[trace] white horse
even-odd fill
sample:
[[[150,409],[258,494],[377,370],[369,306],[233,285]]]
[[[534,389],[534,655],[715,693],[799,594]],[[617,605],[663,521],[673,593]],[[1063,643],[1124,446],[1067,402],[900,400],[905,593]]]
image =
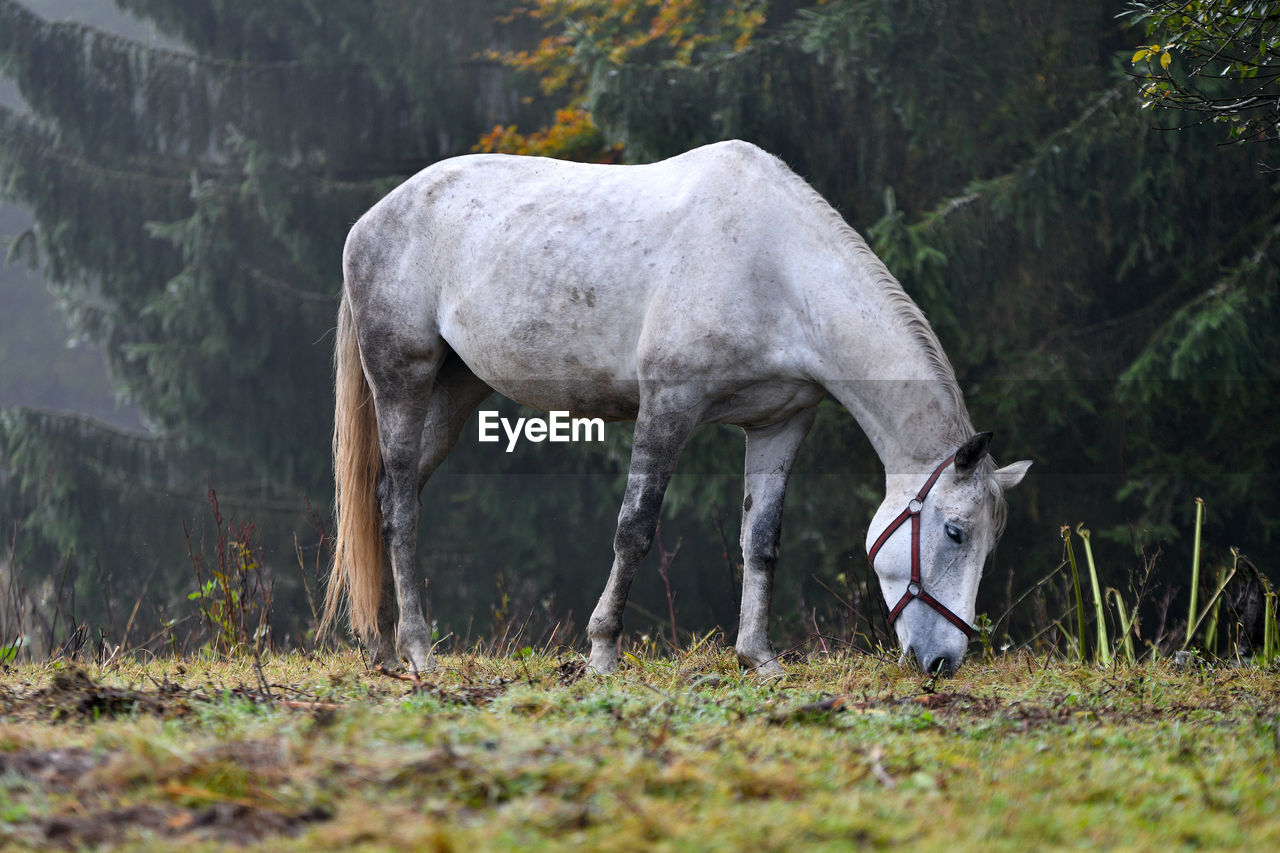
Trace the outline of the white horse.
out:
[[[965,653],[982,566],[1002,528],[1005,490],[1022,480],[1029,461],[998,469],[987,454],[990,433],[974,434],[953,370],[923,315],[866,244],[813,189],[772,156],[747,143],[730,140],[649,165],[606,166],[502,155],[464,156],[434,164],[399,186],[360,218],[347,237],[337,339],[334,451],[338,517],[336,550],[323,623],[328,626],[345,595],[353,627],[376,661],[426,671],[435,667],[425,599],[415,569],[420,490],[456,442],[472,410],[493,391],[535,408],[637,423],[608,582],[589,622],[590,669],[603,674],[616,669],[624,606],[636,568],[650,548],[664,493],[682,447],[699,423],[741,425],[746,435],[745,488],[741,533],[745,569],[736,651],[742,663],[766,675],[782,673],[767,633],[784,495],[791,466],[821,400],[832,394],[859,422],[886,468],[886,499],[871,522],[872,556],[905,657],[913,655],[926,671],[954,671]]]

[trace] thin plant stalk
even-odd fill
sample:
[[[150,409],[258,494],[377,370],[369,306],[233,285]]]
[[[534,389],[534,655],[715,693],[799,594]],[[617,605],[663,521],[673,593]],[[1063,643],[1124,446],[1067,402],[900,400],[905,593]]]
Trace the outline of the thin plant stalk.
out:
[[[1108,588],[1107,592],[1111,595],[1118,614],[1120,625],[1124,655],[1126,662],[1131,666],[1136,664],[1136,652],[1133,642],[1132,628],[1133,622],[1137,615],[1137,605],[1131,614],[1128,612],[1119,592],[1113,588]]]
[[[1265,593],[1264,602],[1264,638],[1262,660],[1263,666],[1269,666],[1273,664],[1280,653],[1280,629],[1277,618],[1277,593],[1273,591]]]
[[[1199,583],[1201,539],[1204,511],[1204,500],[1198,496],[1195,500],[1196,506],[1196,515],[1194,533],[1192,567],[1190,608],[1189,613],[1187,635],[1184,646],[1190,643],[1194,628],[1198,624],[1197,610]]]
[[[1071,531],[1068,525],[1063,525],[1061,531],[1069,564],[1071,568],[1073,584],[1076,601],[1077,632],[1076,636],[1078,660],[1082,665],[1085,661],[1085,638],[1083,596],[1076,559],[1074,553],[1071,540]]]
[[[1218,636],[1219,615],[1221,607],[1221,598],[1216,596],[1208,611],[1208,618],[1205,629],[1203,640],[1205,652],[1211,656],[1216,656],[1216,651]],[[1227,570],[1225,565],[1218,565],[1215,582],[1215,589],[1221,589],[1226,585],[1224,580]]]
[[[1106,629],[1104,604],[1090,542],[1091,532],[1081,524],[1076,528],[1083,541],[1089,570],[1097,623],[1097,662],[1104,666],[1109,666],[1111,662],[1111,654]]]
[[[1221,580],[1204,611],[1200,614],[1200,618],[1193,624],[1188,632],[1187,641],[1182,645],[1183,651],[1188,647],[1191,638],[1200,625],[1216,608],[1225,589],[1234,576],[1238,568],[1239,554],[1237,550],[1232,547],[1233,561],[1233,566]]]

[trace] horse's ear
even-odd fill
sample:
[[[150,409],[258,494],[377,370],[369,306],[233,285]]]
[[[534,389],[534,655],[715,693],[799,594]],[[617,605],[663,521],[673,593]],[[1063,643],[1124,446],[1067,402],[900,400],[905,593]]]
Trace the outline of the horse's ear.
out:
[[[1019,484],[1032,464],[1032,460],[1022,460],[998,469],[994,473],[997,482],[1003,490],[1008,490]]]
[[[954,459],[954,464],[957,475],[963,476],[969,474],[987,454],[993,436],[992,432],[982,432],[975,435],[964,443],[956,452]]]

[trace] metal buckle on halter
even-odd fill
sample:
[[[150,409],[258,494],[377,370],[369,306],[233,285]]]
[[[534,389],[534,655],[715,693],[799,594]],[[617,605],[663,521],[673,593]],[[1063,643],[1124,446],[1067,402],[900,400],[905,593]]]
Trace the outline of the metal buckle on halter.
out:
[[[913,498],[908,505],[908,511],[913,515],[917,515],[922,511],[923,501],[917,498]]]

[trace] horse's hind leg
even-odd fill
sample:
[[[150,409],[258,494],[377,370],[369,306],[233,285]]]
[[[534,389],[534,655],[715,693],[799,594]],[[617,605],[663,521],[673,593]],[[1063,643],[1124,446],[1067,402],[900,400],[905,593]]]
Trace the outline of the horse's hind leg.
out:
[[[384,548],[382,556],[382,576],[377,623],[378,633],[376,637],[361,638],[365,641],[370,666],[381,666],[391,669],[398,668],[399,661],[395,648],[396,600],[394,580],[389,551]],[[381,478],[379,482],[379,496],[383,490],[385,479]]]
[[[418,473],[418,491],[422,490],[428,479],[454,448],[470,416],[477,406],[493,393],[492,388],[477,377],[457,355],[451,351],[447,355],[436,378],[423,428]]]
[[[589,621],[588,632],[592,646],[589,669],[606,675],[616,668],[623,612],[635,572],[652,544],[664,494],[680,452],[697,422],[697,409],[677,390],[655,392],[643,401],[636,423],[627,484],[614,540],[615,557],[606,587]]]
[[[417,498],[427,480],[453,448],[472,411],[492,392],[453,352],[447,352],[431,384],[424,411],[415,416],[416,406],[404,405],[404,430],[416,423],[416,442],[395,430],[383,431],[383,410],[399,411],[396,404],[390,401],[379,408],[380,439],[383,446],[384,469],[378,492],[383,514],[385,548],[383,594],[378,615],[379,639],[369,651],[374,664],[394,665],[398,654],[417,673],[435,668],[431,651],[429,595],[419,600],[415,558],[419,515]],[[408,447],[415,447],[414,465],[406,469],[404,455]],[[412,502],[406,511],[402,504],[407,491]],[[399,393],[392,400],[409,396]]]
[[[362,350],[374,395],[383,468],[378,490],[384,551],[388,554],[398,608],[396,650],[415,672],[431,669],[431,643],[415,571],[415,554],[419,516],[417,484],[422,432],[435,375],[445,351],[442,340],[436,352],[412,357],[386,357],[362,341]]]
[[[783,505],[789,474],[800,444],[813,422],[817,407],[801,411],[782,422],[768,427],[746,430],[746,450],[744,500],[741,539],[744,561],[743,587],[739,631],[735,646],[740,661],[762,675],[781,675],[785,672],[777,660],[768,636],[768,625],[774,573],[777,560]]]

